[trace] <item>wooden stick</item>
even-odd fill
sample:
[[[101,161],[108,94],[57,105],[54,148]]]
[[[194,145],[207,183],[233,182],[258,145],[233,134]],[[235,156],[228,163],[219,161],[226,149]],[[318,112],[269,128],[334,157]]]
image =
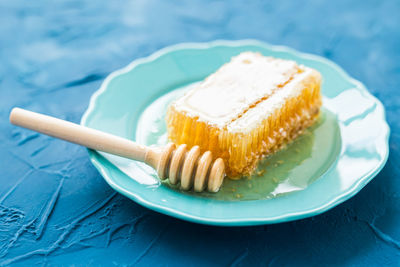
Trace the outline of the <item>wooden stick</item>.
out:
[[[93,149],[144,162],[149,149],[145,146],[140,145],[132,141],[110,134],[97,130],[66,121],[45,115],[18,108],[14,108],[11,112],[10,117],[10,122],[15,125],[30,129],[47,135],[61,139]]]

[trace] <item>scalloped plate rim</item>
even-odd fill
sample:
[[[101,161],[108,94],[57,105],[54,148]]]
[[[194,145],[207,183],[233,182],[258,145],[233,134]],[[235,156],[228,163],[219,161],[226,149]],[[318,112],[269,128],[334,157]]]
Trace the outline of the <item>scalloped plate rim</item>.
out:
[[[383,104],[373,95],[367,90],[363,83],[353,78],[337,64],[330,60],[317,55],[301,52],[289,47],[281,45],[274,45],[261,41],[253,39],[244,39],[240,40],[217,40],[209,42],[196,43],[194,42],[181,43],[165,47],[157,51],[146,57],[136,59],[126,66],[111,73],[107,76],[98,90],[94,92],[90,99],[88,108],[84,113],[81,120],[81,125],[86,125],[87,117],[94,111],[96,107],[97,98],[106,91],[110,81],[116,77],[132,70],[137,66],[144,63],[148,63],[168,53],[184,49],[205,49],[216,46],[233,46],[254,45],[263,47],[270,50],[289,53],[307,59],[320,62],[331,67],[341,75],[345,79],[354,84],[356,89],[366,94],[377,105],[376,109],[380,109],[382,113],[382,121],[385,127],[385,152],[384,156],[373,170],[359,178],[357,182],[329,201],[312,209],[308,209],[300,212],[288,213],[273,217],[267,216],[264,218],[243,218],[225,219],[207,218],[198,216],[169,207],[156,204],[143,198],[138,194],[133,193],[116,184],[109,176],[105,168],[99,161],[97,157],[103,157],[95,151],[88,149],[90,160],[106,181],[113,189],[130,198],[137,203],[145,207],[158,212],[184,220],[202,224],[221,226],[246,226],[279,223],[296,220],[305,218],[320,214],[340,204],[354,196],[380,172],[387,162],[389,154],[389,144],[390,128],[386,120],[386,113]]]

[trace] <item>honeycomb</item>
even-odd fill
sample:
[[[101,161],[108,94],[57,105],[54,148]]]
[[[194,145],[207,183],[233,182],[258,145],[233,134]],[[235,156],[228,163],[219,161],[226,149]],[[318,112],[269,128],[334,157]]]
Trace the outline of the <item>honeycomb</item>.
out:
[[[215,158],[220,157],[224,160],[227,176],[233,179],[237,179],[244,175],[250,175],[255,169],[260,159],[276,151],[299,135],[306,128],[312,125],[318,117],[322,101],[320,90],[321,76],[316,70],[299,65],[292,61],[265,57],[260,54],[251,52],[245,52],[235,57],[221,68],[168,107],[166,120],[169,139],[176,144],[186,144],[190,147],[196,145],[200,146],[202,152],[210,150]]]

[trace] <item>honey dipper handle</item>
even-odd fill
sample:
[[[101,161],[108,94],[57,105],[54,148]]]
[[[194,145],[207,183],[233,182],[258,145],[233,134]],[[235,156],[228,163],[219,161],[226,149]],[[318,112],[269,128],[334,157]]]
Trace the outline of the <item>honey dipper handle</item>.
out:
[[[41,114],[18,108],[14,108],[10,114],[10,122],[15,125],[30,129],[47,135],[61,139],[93,149],[132,159],[140,161],[145,161],[146,155],[150,150],[148,147],[140,145],[132,141],[120,137],[66,121],[49,116]]]

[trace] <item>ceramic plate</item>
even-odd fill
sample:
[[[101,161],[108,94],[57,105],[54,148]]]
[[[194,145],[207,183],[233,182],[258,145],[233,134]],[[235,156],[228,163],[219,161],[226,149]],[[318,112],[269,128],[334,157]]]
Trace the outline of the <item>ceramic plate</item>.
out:
[[[317,56],[306,54],[281,46],[274,46],[252,40],[237,41],[217,41],[209,43],[188,43],[165,48],[146,58],[136,60],[126,67],[109,75],[100,88],[93,96],[88,109],[82,119],[82,124],[148,145],[161,145],[167,142],[164,118],[168,103],[213,72],[235,55],[243,51],[258,51],[265,55],[294,60],[301,64],[317,69],[323,75],[323,104],[322,115],[317,123],[294,142],[278,153],[264,160],[255,174],[238,181],[226,179],[220,192],[216,194],[183,192],[165,182],[160,183],[154,171],[144,164],[103,153],[89,151],[91,160],[111,187],[136,202],[153,210],[172,216],[197,223],[232,226],[266,224],[295,220],[319,214],[341,203],[361,190],[382,168],[387,160],[389,129],[382,104],[359,82],[348,76],[340,67],[328,60]]]

